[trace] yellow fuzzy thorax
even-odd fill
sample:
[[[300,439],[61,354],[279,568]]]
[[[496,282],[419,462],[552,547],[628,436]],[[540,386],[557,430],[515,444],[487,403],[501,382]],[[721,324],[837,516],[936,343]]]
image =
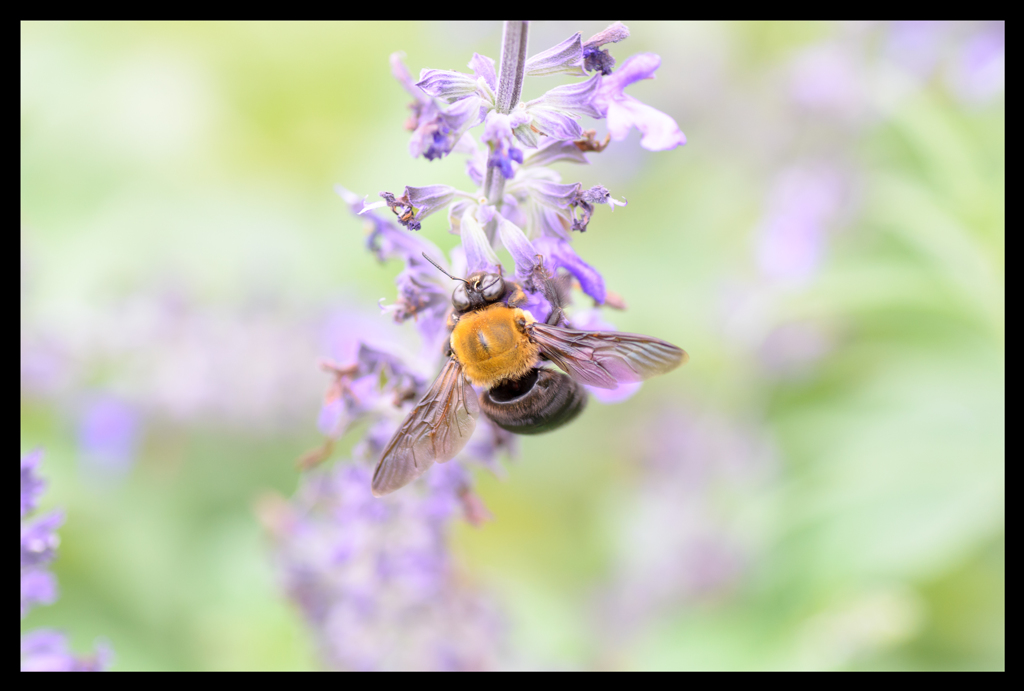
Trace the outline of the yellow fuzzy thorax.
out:
[[[450,343],[453,352],[461,364],[464,372],[471,383],[489,389],[505,379],[516,379],[526,374],[535,364],[539,355],[538,347],[529,340],[517,323],[521,319],[528,323],[535,321],[530,312],[500,304],[495,304],[485,308],[464,314],[460,317],[451,334]]]

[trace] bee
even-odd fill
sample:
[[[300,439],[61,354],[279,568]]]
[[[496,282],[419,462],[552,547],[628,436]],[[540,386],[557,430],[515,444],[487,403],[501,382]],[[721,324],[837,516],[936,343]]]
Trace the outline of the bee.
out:
[[[521,308],[528,298],[520,285],[495,273],[478,271],[463,279],[451,276],[424,254],[428,261],[455,281],[461,281],[452,294],[451,332],[446,351],[448,358],[433,384],[403,422],[384,449],[372,479],[372,493],[378,497],[397,490],[423,474],[434,462],[446,462],[460,452],[471,437],[481,410],[495,425],[517,434],[536,434],[556,429],[576,418],[586,405],[588,395],[581,384],[610,389],[622,383],[636,382],[671,371],[688,360],[688,353],[674,345],[649,336],[616,332],[584,331],[562,327],[562,299],[556,281],[540,271],[544,294],[554,307],[546,322],[538,322],[529,311]],[[545,366],[545,361],[558,366],[562,372]],[[483,389],[478,399],[473,384]]]

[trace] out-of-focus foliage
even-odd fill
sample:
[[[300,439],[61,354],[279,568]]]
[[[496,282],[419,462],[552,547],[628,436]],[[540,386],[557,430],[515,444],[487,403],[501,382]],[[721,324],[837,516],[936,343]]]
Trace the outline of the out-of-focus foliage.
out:
[[[618,406],[591,405],[581,419],[552,435],[525,439],[502,479],[479,473],[477,490],[496,519],[480,528],[458,525],[453,544],[464,580],[492,593],[506,613],[514,661],[525,667],[664,669],[996,669],[1004,667],[1004,103],[999,63],[984,58],[1003,28],[989,25],[647,24],[629,22],[628,54],[648,49],[663,57],[657,80],[631,86],[636,97],[675,117],[690,142],[674,152],[646,153],[632,139],[572,173],[629,199],[629,207],[599,212],[575,245],[630,307],[613,318],[623,331],[648,333],[685,346],[692,361]],[[114,669],[316,668],[312,639],[275,582],[253,507],[268,493],[291,495],[298,480],[293,460],[318,441],[315,420],[326,379],[314,365],[355,310],[375,319],[379,297],[393,298],[397,263],[379,265],[363,247],[363,231],[331,189],[336,182],[363,195],[425,182],[465,185],[461,160],[410,160],[403,125],[408,97],[389,76],[388,55],[402,49],[409,65],[461,70],[473,52],[497,55],[499,24],[28,24],[22,24],[22,448],[46,448],[44,511],[63,506],[57,604],[33,609],[21,626],[63,628],[79,653],[102,635],[112,644]],[[535,24],[530,43],[538,51],[579,29],[586,37],[604,25]],[[430,217],[420,231],[446,249],[456,244],[441,218]]]

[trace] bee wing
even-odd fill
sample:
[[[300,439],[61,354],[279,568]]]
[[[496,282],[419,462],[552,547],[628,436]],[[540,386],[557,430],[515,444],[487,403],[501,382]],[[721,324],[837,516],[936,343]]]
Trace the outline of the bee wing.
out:
[[[464,376],[461,365],[454,359],[449,359],[428,391],[405,419],[387,445],[376,467],[372,482],[372,493],[378,497],[402,487],[421,475],[435,462],[446,462],[461,451],[474,431],[479,410],[479,403],[476,394]]]
[[[687,353],[676,346],[652,337],[630,333],[581,331],[534,322],[527,326],[527,334],[539,346],[542,353],[571,376],[582,383],[602,388],[611,389],[622,383],[637,382],[672,370],[689,359]]]

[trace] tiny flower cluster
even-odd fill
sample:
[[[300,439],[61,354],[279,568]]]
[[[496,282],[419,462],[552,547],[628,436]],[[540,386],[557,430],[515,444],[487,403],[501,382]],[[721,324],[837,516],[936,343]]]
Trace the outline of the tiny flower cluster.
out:
[[[650,52],[631,56],[615,70],[615,59],[601,46],[625,40],[630,32],[618,22],[584,42],[579,32],[559,43],[498,75],[493,59],[475,53],[468,65],[473,74],[425,68],[415,82],[397,54],[391,60],[393,75],[416,100],[407,127],[413,131],[409,153],[432,160],[454,153],[467,154],[467,175],[478,188],[464,191],[447,185],[406,186],[401,195],[385,191],[380,202],[360,205],[357,195],[338,189],[355,212],[372,218],[371,249],[404,260],[407,267],[399,277],[399,301],[390,308],[398,321],[413,317],[431,343],[443,328],[448,292],[441,275],[419,256],[424,252],[436,260],[444,259],[433,245],[397,236],[394,226],[374,212],[388,206],[403,228],[420,231],[423,219],[445,210],[451,232],[462,237],[457,271],[503,271],[495,250],[504,246],[515,262],[515,276],[528,295],[527,309],[540,321],[550,316],[551,307],[535,279],[540,275],[568,274],[597,305],[605,304],[608,296],[601,274],[577,255],[571,245],[571,231],[586,232],[597,206],[625,206],[601,185],[585,189],[581,183],[562,183],[560,175],[548,166],[558,162],[589,163],[586,154],[603,150],[611,140],[623,140],[634,126],[642,133],[641,146],[655,152],[685,144],[685,137],[672,118],[625,93],[626,87],[639,80],[653,78],[661,59]],[[556,87],[531,101],[502,103],[501,94],[513,90],[516,99],[523,78],[564,74],[584,77],[593,72],[586,80]],[[582,116],[607,120],[608,134],[602,142],[579,124]],[[467,131],[482,123],[481,144]]]
[[[42,458],[42,450],[37,450],[24,455],[21,460],[21,615],[23,619],[34,605],[54,603],[58,597],[56,579],[47,567],[54,558],[59,541],[56,531],[64,520],[63,512],[56,510],[26,521],[25,517],[35,509],[46,484],[37,473]],[[78,658],[70,651],[65,635],[55,630],[41,629],[21,636],[21,670],[26,671],[100,671],[109,665],[110,652],[106,646],[100,645],[92,656]]]
[[[466,491],[468,478],[461,466],[450,462],[429,475],[427,493],[403,492],[384,503],[369,494],[370,471],[360,464],[338,465],[328,472],[310,477],[290,504],[278,499],[264,501],[260,516],[278,548],[276,552],[286,592],[299,605],[315,632],[324,658],[332,668],[356,670],[397,669],[424,670],[476,670],[496,668],[503,621],[494,606],[458,578],[447,550],[447,525],[459,510],[458,497]]]

